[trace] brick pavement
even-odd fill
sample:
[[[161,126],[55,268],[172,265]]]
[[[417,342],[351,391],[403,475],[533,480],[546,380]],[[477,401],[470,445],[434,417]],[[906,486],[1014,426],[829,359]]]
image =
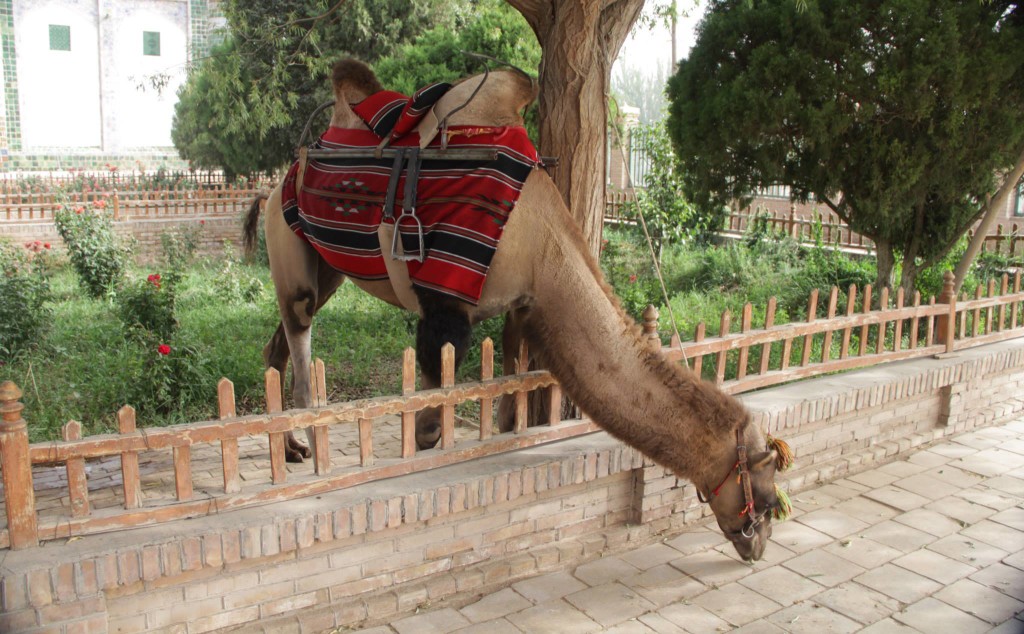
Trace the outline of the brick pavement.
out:
[[[632,550],[613,552],[578,566],[525,579],[485,595],[458,596],[439,605],[392,619],[389,623],[360,631],[364,634],[484,633],[488,634],[613,632],[619,634],[734,631],[748,633],[973,633],[1019,634],[1024,631],[1024,423],[1023,419],[945,439],[907,457],[794,495],[794,518],[776,526],[764,560],[751,565],[740,562],[714,523],[695,527]]]

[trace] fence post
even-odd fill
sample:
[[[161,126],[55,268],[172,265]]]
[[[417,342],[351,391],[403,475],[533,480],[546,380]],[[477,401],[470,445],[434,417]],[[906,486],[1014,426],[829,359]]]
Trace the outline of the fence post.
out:
[[[938,343],[944,344],[946,348],[945,352],[950,353],[954,351],[956,312],[956,296],[954,290],[955,278],[952,271],[945,271],[943,278],[943,289],[938,301],[939,303],[948,304],[949,308],[948,314],[939,316],[937,322],[937,333]]]
[[[118,194],[118,190],[115,189],[112,196],[112,207],[113,219],[116,221],[121,220],[120,213],[120,203]]]
[[[10,546],[15,550],[39,545],[31,463],[26,421],[20,416],[24,406],[19,401],[23,393],[12,381],[5,381],[0,386],[0,454]]]

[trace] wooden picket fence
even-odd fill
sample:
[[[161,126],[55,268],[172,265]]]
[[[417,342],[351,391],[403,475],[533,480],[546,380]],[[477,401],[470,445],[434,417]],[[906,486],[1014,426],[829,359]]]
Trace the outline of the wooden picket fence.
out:
[[[759,211],[755,212],[747,209],[740,211],[731,210],[726,223],[727,231],[733,234],[742,234],[752,231],[755,227],[768,230],[773,233],[789,236],[802,243],[815,243],[815,234],[819,229],[823,244],[864,252],[872,252],[875,248],[873,241],[853,231],[833,213],[825,214],[819,222],[799,216],[792,209],[789,213]],[[1008,226],[998,223],[994,232],[986,236],[982,249],[986,252],[997,253],[1016,259],[1024,256],[1024,233],[1016,222]],[[967,232],[968,239],[973,238],[974,230]]]
[[[17,195],[18,202],[0,203],[0,223],[12,224],[21,223],[46,223],[53,222],[55,212],[66,206],[72,209],[81,206],[109,208],[115,221],[126,221],[143,219],[176,218],[187,216],[238,215],[246,209],[260,190],[253,188],[236,188],[232,186],[218,186],[201,189],[153,190],[116,190],[109,192],[71,192],[56,194],[51,192]]]
[[[223,378],[218,386],[220,420],[138,430],[135,411],[127,405],[118,412],[119,433],[82,438],[79,422],[66,424],[62,441],[29,444],[20,391],[11,381],[0,386],[0,447],[7,526],[0,533],[0,547],[27,548],[47,540],[142,526],[308,496],[598,431],[592,420],[559,420],[561,394],[556,380],[545,371],[526,371],[494,378],[493,345],[489,339],[482,342],[481,380],[455,385],[454,349],[449,345],[442,352],[442,387],[415,391],[415,352],[410,348],[403,354],[401,395],[328,404],[323,362],[313,363],[313,405],[310,409],[283,411],[279,374],[272,368],[265,373],[266,414],[237,416],[232,382]],[[658,332],[657,311],[651,306],[644,316],[643,330],[651,346],[716,382],[724,391],[735,393],[831,372],[944,353],[1024,336],[1020,274],[981,287],[972,299],[954,297],[952,274],[947,273],[942,295],[923,304],[918,293],[908,301],[899,291],[892,306],[884,289],[875,303],[871,289],[848,288],[845,314],[838,315],[839,289],[832,288],[821,319],[817,291],[810,296],[806,321],[775,326],[775,301],[768,303],[764,327],[754,329],[750,304],[741,311],[739,332],[731,332],[731,315],[722,315],[718,337],[709,337],[704,323],[697,326],[693,342],[674,339],[664,349]],[[62,465],[66,468],[71,515],[40,520],[36,512],[32,465]],[[90,509],[85,460],[120,456],[124,508]],[[174,500],[169,502],[143,501],[139,470],[139,453],[170,450],[173,454]],[[193,445],[219,443],[223,482],[218,494],[200,500],[194,495],[191,467]],[[269,438],[270,470],[263,482],[248,480],[243,488],[239,473],[239,438],[265,434]],[[313,474],[299,475],[285,471],[285,432],[312,426],[317,440]],[[331,469],[328,429],[341,424],[358,427],[359,464]],[[414,413],[428,407],[442,407],[441,437],[437,450],[416,452]],[[384,458],[373,451],[373,430],[377,418],[389,415],[401,416],[400,454]],[[479,435],[455,442],[455,406],[472,401],[479,403]],[[548,387],[552,416],[544,425],[527,428],[528,393]],[[515,430],[509,434],[493,433],[494,400],[511,394],[515,404]],[[525,345],[518,352],[518,368],[528,368]]]

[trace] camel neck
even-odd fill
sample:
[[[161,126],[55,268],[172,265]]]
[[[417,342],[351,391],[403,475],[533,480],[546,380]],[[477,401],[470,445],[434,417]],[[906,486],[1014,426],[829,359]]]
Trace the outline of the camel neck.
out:
[[[586,251],[576,228],[558,220],[564,214],[553,214],[545,220],[547,232],[561,232],[566,240],[548,240],[543,255],[535,263],[534,299],[526,323],[528,337],[569,396],[603,429],[682,477],[702,484],[726,457],[726,452],[734,452],[735,427],[748,416],[740,403],[684,368],[675,366],[645,343],[638,328],[609,295],[593,258]]]

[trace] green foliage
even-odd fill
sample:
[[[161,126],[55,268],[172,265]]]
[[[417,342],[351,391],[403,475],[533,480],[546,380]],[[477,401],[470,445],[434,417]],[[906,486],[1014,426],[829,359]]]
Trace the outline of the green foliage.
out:
[[[183,224],[160,234],[160,238],[162,250],[162,260],[169,270],[178,274],[193,262],[201,242],[205,221],[201,220],[197,223]]]
[[[309,115],[332,94],[327,76],[332,63],[349,55],[371,63],[422,31],[429,23],[446,23],[447,11],[439,0],[348,0],[328,6],[319,0],[273,0],[253,3],[240,0],[230,0],[222,4],[230,35],[196,68],[192,69],[178,96],[171,138],[183,158],[202,168],[219,168],[232,175],[277,169],[289,161]]]
[[[27,348],[37,344],[49,326],[52,312],[47,303],[51,295],[48,276],[49,272],[50,245],[37,242],[28,243],[21,249],[6,241],[0,241],[0,360],[6,362]]]
[[[905,286],[920,269],[941,258],[971,225],[988,193],[994,191],[996,174],[1013,163],[1024,141],[1024,9],[1015,2],[982,2],[886,0],[809,3],[802,9],[790,0],[721,0],[712,4],[700,27],[697,44],[669,83],[669,129],[683,165],[687,191],[702,212],[715,212],[734,198],[746,199],[759,187],[787,183],[798,200],[812,197],[837,209],[854,230],[873,239],[886,254],[901,253]],[[889,270],[881,270],[878,277],[887,282]]]
[[[66,205],[54,214],[55,225],[67,248],[71,263],[79,277],[79,281],[90,295],[97,298],[109,296],[121,280],[131,252],[124,241],[117,236],[113,229],[112,215],[97,203],[92,210],[80,205],[73,209]]]
[[[226,256],[219,270],[214,274],[213,283],[219,297],[226,303],[254,303],[263,295],[264,287],[263,281],[248,268],[240,265],[241,263],[226,248]]]
[[[644,177],[643,188],[636,191],[639,208],[631,204],[625,205],[623,211],[626,217],[636,218],[641,209],[650,235],[658,254],[666,243],[677,242],[685,238],[705,242],[709,241],[714,232],[721,224],[723,216],[716,218],[706,215],[698,215],[683,193],[684,187],[682,176],[678,169],[665,128],[660,124],[641,126],[632,131],[633,141],[645,148],[650,165]]]
[[[462,53],[464,51],[485,54],[514,65],[528,72],[536,74],[540,62],[541,52],[534,33],[520,13],[502,0],[479,0],[463,6],[455,15],[454,25],[441,24],[424,32],[412,41],[399,47],[390,55],[381,59],[374,67],[378,77],[388,89],[409,94],[432,82],[449,81],[482,71],[479,61]]]
[[[152,338],[161,343],[167,343],[173,340],[178,325],[174,316],[175,296],[175,275],[171,275],[166,279],[156,272],[144,279],[140,277],[126,282],[119,288],[114,301],[127,335],[142,339]]]

